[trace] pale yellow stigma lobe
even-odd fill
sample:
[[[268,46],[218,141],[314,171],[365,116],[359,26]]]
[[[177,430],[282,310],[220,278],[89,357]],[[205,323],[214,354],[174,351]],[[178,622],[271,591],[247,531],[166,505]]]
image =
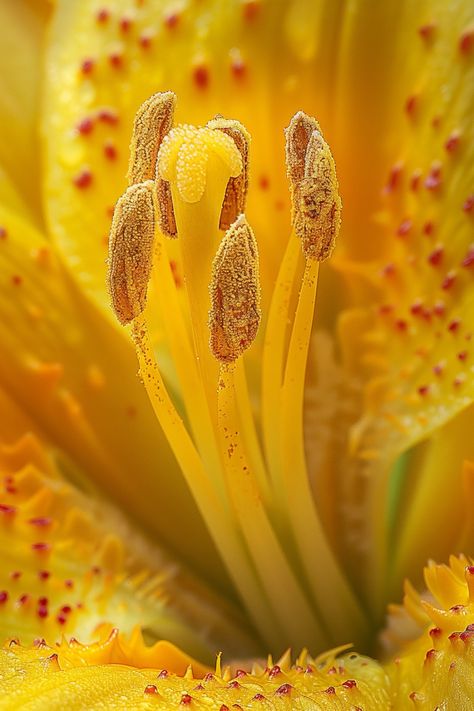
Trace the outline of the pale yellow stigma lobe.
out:
[[[227,232],[220,245],[214,261],[210,288],[211,308],[209,321],[210,333],[210,348],[216,359],[224,363],[234,362],[251,345],[256,336],[260,320],[260,295],[257,244],[253,233],[244,215],[240,215]]]
[[[227,230],[241,213],[245,212],[246,199],[248,187],[249,153],[250,135],[246,129],[240,122],[230,119],[226,119],[221,116],[216,116],[213,120],[209,121],[207,125],[210,129],[218,130],[231,137],[240,153],[242,161],[242,170],[237,177],[231,177],[228,182],[221,212],[219,228],[223,230]]]
[[[176,103],[176,96],[172,91],[154,94],[141,105],[135,117],[132,138],[130,148],[130,157],[128,173],[128,179],[130,185],[154,179],[156,171],[156,164],[158,151],[164,137],[172,128],[174,112]]]
[[[120,323],[124,326],[145,310],[147,289],[151,273],[155,224],[155,217],[153,197],[154,184],[151,180],[140,184],[133,185],[121,196],[116,204],[110,233],[109,244],[108,285],[114,311]]]
[[[208,158],[211,153],[220,158],[228,170],[231,177],[237,177],[242,171],[242,158],[240,153],[231,137],[220,131],[213,130],[209,128],[198,128],[188,125],[181,125],[172,130],[164,139],[158,154],[158,174],[160,178],[176,185],[179,196],[186,203],[196,203],[201,199],[205,190],[207,179]]]
[[[293,207],[293,226],[296,234],[301,240],[305,256],[320,261],[327,259],[333,251],[341,222],[341,202],[334,161],[330,150],[321,133],[317,121],[301,112],[297,112],[286,131],[286,147],[287,169],[290,184]]]

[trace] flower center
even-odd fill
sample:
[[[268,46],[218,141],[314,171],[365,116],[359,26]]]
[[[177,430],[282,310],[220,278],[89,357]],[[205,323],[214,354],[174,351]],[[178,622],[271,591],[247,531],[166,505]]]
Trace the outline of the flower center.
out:
[[[366,627],[364,616],[327,541],[310,488],[303,442],[303,401],[305,372],[312,327],[320,262],[330,256],[339,230],[341,206],[334,162],[316,121],[299,111],[287,129],[287,168],[293,205],[293,228],[273,291],[263,342],[257,338],[260,321],[260,284],[257,241],[244,213],[247,189],[249,135],[238,122],[217,117],[202,128],[184,125],[171,129],[174,100],[170,92],[150,98],[139,111],[132,140],[132,155],[129,179],[137,178],[117,204],[110,239],[109,283],[114,307],[121,323],[131,322],[143,381],[156,414],[242,600],[267,648],[280,649],[290,641],[296,646],[311,644],[316,648],[347,639],[348,631],[360,641]],[[181,388],[184,409],[170,396],[159,370],[151,340],[146,292],[149,279],[155,279],[162,315]],[[258,351],[262,361],[253,374],[262,382],[260,402],[248,385],[244,356],[249,370]],[[170,269],[170,250],[176,247],[185,288],[180,294]]]

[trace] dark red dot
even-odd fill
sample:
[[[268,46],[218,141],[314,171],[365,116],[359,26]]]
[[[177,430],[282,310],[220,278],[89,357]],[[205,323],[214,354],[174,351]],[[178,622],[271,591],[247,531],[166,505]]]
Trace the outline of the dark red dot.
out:
[[[91,171],[87,168],[83,168],[73,179],[73,184],[79,189],[86,189],[91,185],[93,178]]]
[[[104,123],[109,125],[113,125],[117,124],[118,120],[118,116],[116,112],[112,109],[108,108],[103,108],[98,111],[97,116],[98,120]]]
[[[290,684],[286,683],[285,683],[278,688],[275,693],[278,695],[286,695],[290,694],[293,688]]]
[[[164,20],[164,24],[169,30],[176,28],[179,23],[180,17],[179,13],[175,12],[173,12],[166,15],[165,15]]]
[[[94,68],[95,64],[94,60],[91,58],[87,58],[82,61],[81,68],[81,72],[85,75],[90,75],[92,72]]]
[[[187,705],[191,704],[192,700],[192,698],[189,694],[185,693],[186,694],[183,694],[181,698],[180,705]]]
[[[447,152],[451,153],[455,151],[459,145],[460,141],[460,136],[457,132],[453,132],[448,138],[445,143],[445,148]]]
[[[103,149],[105,157],[109,160],[113,161],[117,159],[118,152],[116,147],[111,141],[105,143]]]
[[[444,253],[444,249],[442,246],[438,246],[427,258],[428,263],[435,267],[440,265],[442,261]]]
[[[418,28],[418,32],[420,36],[423,40],[428,41],[432,39],[434,35],[436,25],[433,23],[426,23]]]
[[[401,237],[408,235],[412,228],[412,222],[410,219],[406,219],[402,221],[397,229],[397,235]]]
[[[94,125],[93,119],[89,117],[85,117],[77,124],[76,128],[79,134],[84,135],[88,135],[92,132]]]
[[[106,23],[110,16],[109,10],[105,8],[102,8],[98,10],[96,14],[96,18],[97,22],[102,23]]]
[[[412,95],[407,98],[407,99],[405,103],[405,111],[409,116],[413,116],[416,110],[418,103],[418,98],[416,95]]]
[[[122,67],[123,63],[123,55],[119,52],[114,52],[109,55],[109,62],[111,66],[115,69],[119,69]]]
[[[246,0],[243,5],[242,10],[244,19],[247,21],[251,21],[255,20],[259,13],[261,5],[260,0]]]
[[[52,524],[52,519],[48,517],[34,517],[30,519],[29,519],[28,523],[34,526],[41,527],[46,527]]]
[[[6,603],[9,597],[9,595],[7,591],[3,590],[4,591],[0,591],[0,604],[2,604]]]
[[[121,18],[119,23],[120,31],[124,33],[128,33],[132,25],[132,19],[129,17],[124,16],[126,17]]]
[[[6,239],[8,235],[8,233],[5,227],[1,226],[0,227],[0,241]]]
[[[469,213],[473,211],[474,205],[474,195],[470,195],[465,201],[463,205],[463,208],[464,212]]]
[[[474,29],[469,29],[462,33],[459,42],[459,49],[462,54],[466,54],[470,53],[474,46]]]
[[[348,689],[351,689],[356,687],[357,685],[356,681],[351,679],[349,679],[342,683],[342,686]]]
[[[204,65],[197,65],[193,70],[193,80],[196,86],[200,89],[205,89],[208,87],[210,79],[209,72],[208,68]]]
[[[31,545],[31,546],[34,551],[41,552],[46,552],[50,551],[51,547],[52,546],[48,543],[44,542],[36,542]]]
[[[48,580],[51,574],[49,571],[45,570],[42,570],[38,572],[38,578],[43,581],[44,581]]]
[[[281,674],[281,669],[278,665],[274,665],[268,672],[269,678],[273,678]]]
[[[336,693],[335,690],[336,689],[332,686],[331,686],[326,689],[325,688],[325,693],[329,694],[331,695]]]
[[[13,515],[16,511],[16,507],[14,506],[4,504],[0,504],[0,513],[7,515]]]

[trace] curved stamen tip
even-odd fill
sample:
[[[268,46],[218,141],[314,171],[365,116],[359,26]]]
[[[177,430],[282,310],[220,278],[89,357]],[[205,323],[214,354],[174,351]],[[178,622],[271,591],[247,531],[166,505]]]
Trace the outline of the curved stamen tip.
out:
[[[314,118],[308,116],[302,112],[298,112],[292,119],[286,131],[286,149],[287,171],[290,184],[293,207],[293,225],[297,235],[301,240],[305,256],[320,261],[327,259],[332,253],[340,227],[342,206],[334,161],[328,145],[322,136],[319,125]]]
[[[217,155],[226,167],[231,177],[237,177],[242,171],[243,166],[241,154],[232,138],[221,131],[217,131],[208,127],[200,128],[189,125],[180,125],[172,130],[164,139],[160,148],[158,156],[158,177],[176,186],[179,196],[184,202],[193,203],[197,202],[202,198],[206,186],[209,157],[213,154]]]
[[[146,303],[147,289],[152,267],[153,248],[155,224],[155,214],[153,197],[154,184],[152,180],[130,186],[116,203],[109,239],[108,283],[113,309],[120,323],[124,326],[135,318],[144,310]]]
[[[210,347],[215,358],[223,363],[232,363],[252,344],[256,336],[260,320],[260,292],[257,244],[253,233],[243,213],[236,220],[223,237],[214,261],[210,288],[211,306],[209,317],[210,339]]]
[[[155,176],[158,151],[164,137],[172,129],[174,112],[176,104],[176,95],[171,91],[155,93],[143,103],[136,113],[130,148],[130,157],[128,173],[128,180],[130,185],[153,179]]]

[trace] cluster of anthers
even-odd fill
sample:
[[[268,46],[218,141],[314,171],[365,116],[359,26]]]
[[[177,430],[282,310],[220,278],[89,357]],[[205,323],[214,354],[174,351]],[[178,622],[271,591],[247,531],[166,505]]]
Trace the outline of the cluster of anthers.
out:
[[[266,324],[262,361],[261,433],[257,429],[241,357],[256,339],[261,319],[258,246],[245,214],[249,169],[249,134],[238,121],[216,116],[203,128],[183,124],[172,128],[176,97],[172,92],[154,94],[140,107],[135,119],[128,176],[129,187],[116,204],[110,236],[109,287],[115,313],[122,324],[131,323],[142,378],[156,414],[231,577],[265,644],[276,650],[291,641],[294,645],[339,643],[350,627],[357,635],[364,626],[363,614],[326,541],[310,491],[304,452],[302,417],[305,370],[315,303],[319,263],[331,254],[340,225],[341,204],[333,159],[316,120],[299,111],[286,130],[286,163],[293,205],[293,228],[277,279]],[[157,364],[149,327],[156,320],[146,299],[150,279],[155,279],[157,301],[161,306],[161,320],[179,379],[183,406],[170,396]],[[178,293],[170,267],[169,250],[177,248],[186,292]],[[317,571],[324,565],[328,585],[321,586]],[[329,615],[341,622],[329,630],[324,619]],[[292,559],[294,547],[288,544],[289,537],[295,541],[298,560]],[[297,265],[303,259],[302,279]],[[166,238],[178,238],[172,245]]]

